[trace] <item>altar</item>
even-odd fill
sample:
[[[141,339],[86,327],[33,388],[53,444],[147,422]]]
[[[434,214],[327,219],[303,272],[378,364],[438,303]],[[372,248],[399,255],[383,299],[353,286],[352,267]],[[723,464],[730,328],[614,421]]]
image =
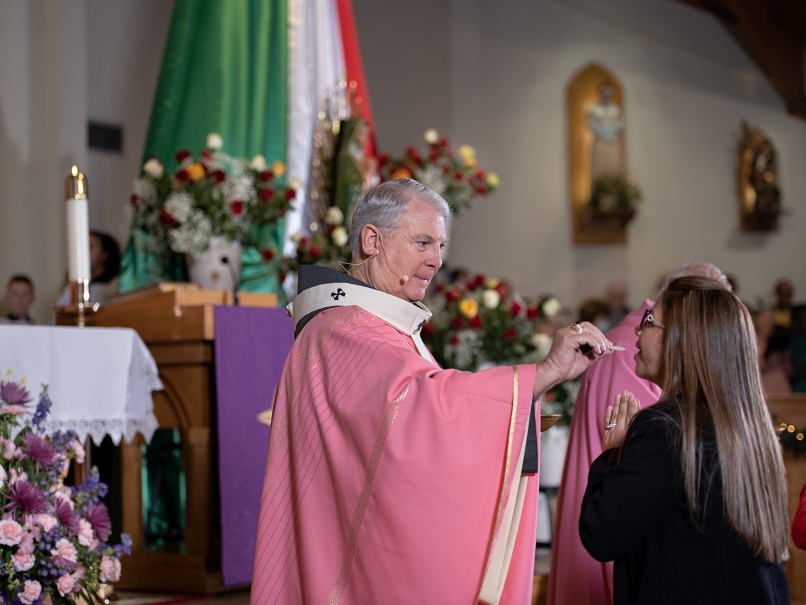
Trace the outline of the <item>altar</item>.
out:
[[[143,477],[145,442],[141,435],[121,445],[122,529],[132,537],[132,557],[124,557],[119,588],[200,593],[211,593],[250,582],[262,476],[268,445],[269,427],[258,418],[270,409],[282,366],[293,341],[292,325],[272,294],[239,293],[241,307],[233,307],[231,292],[203,290],[191,284],[164,284],[125,295],[87,318],[88,326],[125,327],[136,330],[153,356],[164,390],[154,393],[154,413],[159,429],[176,429],[184,475],[184,530],[181,539],[152,544],[146,540]]]

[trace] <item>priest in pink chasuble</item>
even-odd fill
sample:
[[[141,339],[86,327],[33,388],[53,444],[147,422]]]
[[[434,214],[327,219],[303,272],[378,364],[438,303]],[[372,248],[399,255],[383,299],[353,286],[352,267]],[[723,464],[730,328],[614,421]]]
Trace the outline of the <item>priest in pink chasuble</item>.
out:
[[[538,397],[553,386],[576,376],[598,358],[612,353],[611,344],[598,329],[587,323],[559,330],[549,355],[541,364],[494,368],[474,373],[439,369],[420,338],[420,330],[431,314],[419,301],[441,264],[440,251],[446,240],[444,220],[450,209],[439,195],[415,181],[399,178],[368,191],[356,206],[350,233],[353,261],[348,275],[319,267],[301,267],[298,296],[289,307],[297,333],[276,394],[256,546],[251,605],[286,604],[530,604],[534,571],[538,443],[534,407]],[[593,349],[585,355],[579,348],[585,344]]]

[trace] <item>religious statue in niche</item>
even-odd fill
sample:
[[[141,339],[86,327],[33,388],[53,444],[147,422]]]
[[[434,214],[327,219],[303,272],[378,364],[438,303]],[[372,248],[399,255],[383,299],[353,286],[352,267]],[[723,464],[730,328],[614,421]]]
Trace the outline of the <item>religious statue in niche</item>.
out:
[[[602,66],[593,64],[580,71],[572,80],[568,90],[569,146],[571,157],[571,201],[574,218],[574,243],[625,243],[625,226],[635,214],[635,207],[641,196],[635,182],[628,177],[625,146],[625,115],[621,88],[616,78]]]
[[[778,230],[778,218],[782,212],[780,190],[778,186],[776,152],[770,140],[760,131],[751,127],[743,120],[742,125],[742,138],[740,142],[738,154],[739,163],[738,170],[738,179],[741,215],[742,229],[748,231],[763,231]]]

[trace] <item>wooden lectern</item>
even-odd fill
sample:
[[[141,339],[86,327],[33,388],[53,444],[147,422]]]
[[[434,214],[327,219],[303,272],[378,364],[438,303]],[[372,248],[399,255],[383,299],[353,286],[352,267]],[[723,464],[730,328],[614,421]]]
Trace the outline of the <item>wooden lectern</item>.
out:
[[[165,390],[153,393],[155,414],[161,428],[179,428],[186,482],[185,541],[180,553],[149,550],[145,544],[142,496],[142,436],[129,444],[121,443],[122,500],[122,530],[133,537],[132,556],[122,558],[122,576],[116,587],[123,589],[138,589],[201,593],[210,593],[222,590],[217,448],[214,342],[214,306],[232,304],[232,292],[202,290],[192,284],[162,284],[123,295],[88,318],[87,326],[128,327],[137,331],[155,358]],[[239,292],[240,305],[256,307],[277,307],[277,295]]]

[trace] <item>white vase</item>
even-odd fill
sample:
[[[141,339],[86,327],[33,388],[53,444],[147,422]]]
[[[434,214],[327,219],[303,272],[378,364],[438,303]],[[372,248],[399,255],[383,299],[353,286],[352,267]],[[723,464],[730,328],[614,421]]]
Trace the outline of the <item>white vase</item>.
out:
[[[215,236],[211,238],[209,249],[199,255],[188,255],[189,272],[191,281],[206,289],[231,291],[238,282],[240,277],[242,248],[239,242],[231,242],[222,236]],[[233,281],[233,274],[235,278],[235,285]],[[226,259],[226,263],[221,259]]]
[[[570,427],[560,427],[556,426],[541,434],[539,481],[541,487],[558,487],[561,481],[568,441]]]

